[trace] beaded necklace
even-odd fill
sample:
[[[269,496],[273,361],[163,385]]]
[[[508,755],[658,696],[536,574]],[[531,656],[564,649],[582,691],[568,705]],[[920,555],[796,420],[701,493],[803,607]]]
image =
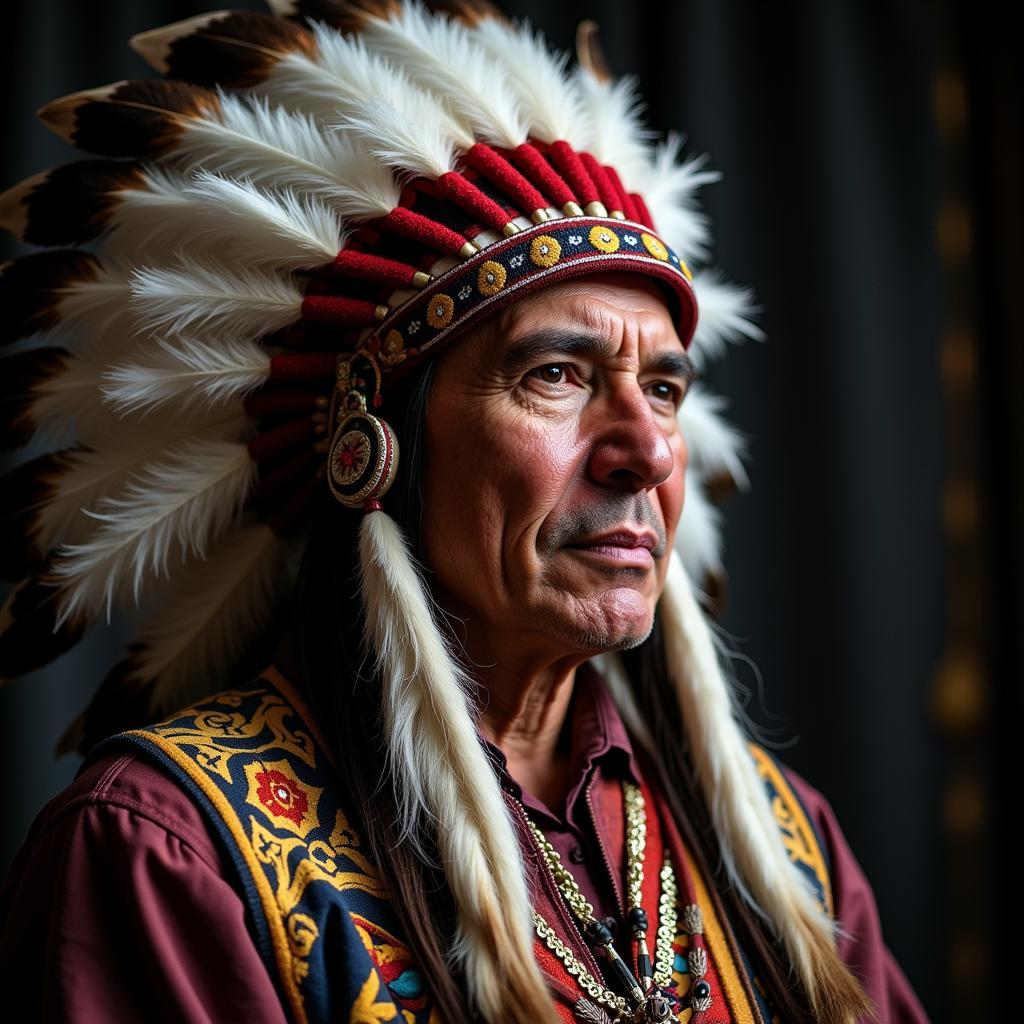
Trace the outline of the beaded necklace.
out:
[[[693,981],[686,997],[682,1000],[673,993],[674,941],[678,927],[677,906],[678,889],[671,859],[666,853],[660,873],[659,921],[653,964],[647,944],[648,916],[641,903],[647,831],[645,802],[640,788],[623,780],[623,796],[626,822],[627,908],[625,919],[631,930],[637,959],[635,974],[615,950],[613,933],[606,923],[595,918],[594,909],[550,842],[522,808],[532,837],[588,944],[604,949],[611,974],[629,994],[625,998],[593,976],[558,936],[544,917],[535,911],[532,918],[537,935],[565,966],[587,994],[575,1006],[576,1015],[583,1024],[666,1022],[689,1004],[696,1014],[709,1008],[712,1001],[711,987],[704,977],[707,970],[707,953],[703,943],[703,920],[699,904],[689,903],[683,910],[683,925],[691,937],[686,962]]]

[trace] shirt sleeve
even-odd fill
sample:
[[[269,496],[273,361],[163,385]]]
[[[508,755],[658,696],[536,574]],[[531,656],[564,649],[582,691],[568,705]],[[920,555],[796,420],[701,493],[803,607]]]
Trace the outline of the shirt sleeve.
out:
[[[929,1024],[929,1019],[904,973],[884,940],[876,900],[869,882],[848,844],[832,808],[823,795],[787,765],[785,774],[812,817],[827,850],[831,863],[831,880],[836,917],[846,934],[838,936],[837,950],[841,958],[853,971],[878,1009],[878,1024]]]
[[[199,1024],[242,1021],[252,1024],[286,1024],[281,1001],[247,929],[245,906],[229,881],[196,809],[191,820],[173,813],[185,798],[179,791],[162,801],[155,767],[147,767],[153,786],[140,786],[137,769],[132,787],[65,795],[40,815],[12,867],[0,898],[0,976],[4,993],[23,993],[24,1013],[17,1020],[93,1024],[100,1022],[178,1021]]]

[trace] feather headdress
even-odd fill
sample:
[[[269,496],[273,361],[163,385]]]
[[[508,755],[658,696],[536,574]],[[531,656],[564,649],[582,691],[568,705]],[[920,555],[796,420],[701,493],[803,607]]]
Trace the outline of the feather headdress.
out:
[[[291,591],[312,505],[334,495],[373,510],[395,470],[393,441],[374,413],[391,386],[470,324],[552,280],[620,267],[664,282],[680,336],[700,365],[720,356],[727,342],[758,337],[749,294],[705,268],[709,233],[695,193],[716,178],[701,156],[682,158],[679,138],[653,145],[632,83],[611,81],[591,33],[581,34],[576,71],[529,27],[510,24],[485,4],[456,3],[450,16],[390,0],[272,0],[273,15],[220,11],[143,34],[132,42],[164,80],[121,82],[58,99],[40,111],[44,123],[92,157],[35,176],[0,195],[0,224],[22,241],[47,248],[0,267],[0,342],[32,341],[4,359],[4,441],[8,449],[42,441],[42,451],[10,471],[1,490],[6,546],[0,565],[16,587],[0,612],[0,679],[20,676],[68,649],[115,607],[149,606],[138,638],[64,736],[61,749],[85,749],[107,733],[159,716],[235,678]],[[452,956],[467,982],[471,1004],[488,1022],[552,1020],[545,984],[533,958],[530,909],[521,856],[501,796],[475,738],[465,676],[441,637],[427,590],[394,523],[374,510],[360,527],[362,598],[382,684],[388,755],[407,818],[431,822],[458,912]],[[737,755],[739,734],[692,592],[720,570],[720,527],[709,487],[723,478],[746,487],[743,439],[723,420],[721,402],[698,388],[679,412],[691,455],[680,549],[665,607],[680,632],[670,649],[687,730],[703,737],[702,706],[729,742],[693,742],[709,806],[723,791],[756,800],[753,766]],[[763,807],[717,817],[735,882],[763,907],[793,909],[778,927],[805,976],[829,926],[814,916]],[[379,475],[340,493],[331,432],[354,387],[365,445],[376,453]],[[369,382],[349,380],[353,358],[365,360]]]

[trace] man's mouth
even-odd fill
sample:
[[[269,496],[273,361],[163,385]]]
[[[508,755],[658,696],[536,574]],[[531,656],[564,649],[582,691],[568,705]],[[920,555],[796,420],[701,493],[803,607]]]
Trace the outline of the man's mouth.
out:
[[[654,555],[659,543],[657,535],[649,530],[636,531],[624,529],[617,530],[565,546],[588,557],[623,568],[648,568],[654,566]]]

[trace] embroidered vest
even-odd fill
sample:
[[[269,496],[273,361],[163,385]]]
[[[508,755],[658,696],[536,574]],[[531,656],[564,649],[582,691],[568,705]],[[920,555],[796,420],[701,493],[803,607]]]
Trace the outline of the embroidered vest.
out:
[[[322,736],[301,698],[281,674],[272,670],[245,688],[217,693],[155,725],[114,735],[92,750],[86,764],[113,748],[135,747],[159,762],[190,793],[224,843],[234,865],[255,942],[291,1020],[298,1024],[347,1021],[351,1024],[444,1024],[430,1004],[429,990],[406,945],[400,921],[377,866],[367,856],[338,787]],[[735,942],[715,898],[661,808],[650,820],[644,906],[657,906],[658,868],[664,843],[670,843],[678,872],[685,872],[705,915],[705,940],[712,965],[708,978],[717,997],[701,1019],[708,1023],[775,1024],[745,952]],[[753,743],[750,750],[768,792],[789,856],[811,880],[822,906],[833,913],[827,856],[807,813],[772,756]],[[572,1022],[574,1000],[582,994],[562,962],[537,938],[534,953],[550,982],[561,1019]],[[674,978],[681,994],[688,988],[685,933],[675,939]],[[556,892],[538,893],[538,910],[544,904],[553,918],[563,911]]]

